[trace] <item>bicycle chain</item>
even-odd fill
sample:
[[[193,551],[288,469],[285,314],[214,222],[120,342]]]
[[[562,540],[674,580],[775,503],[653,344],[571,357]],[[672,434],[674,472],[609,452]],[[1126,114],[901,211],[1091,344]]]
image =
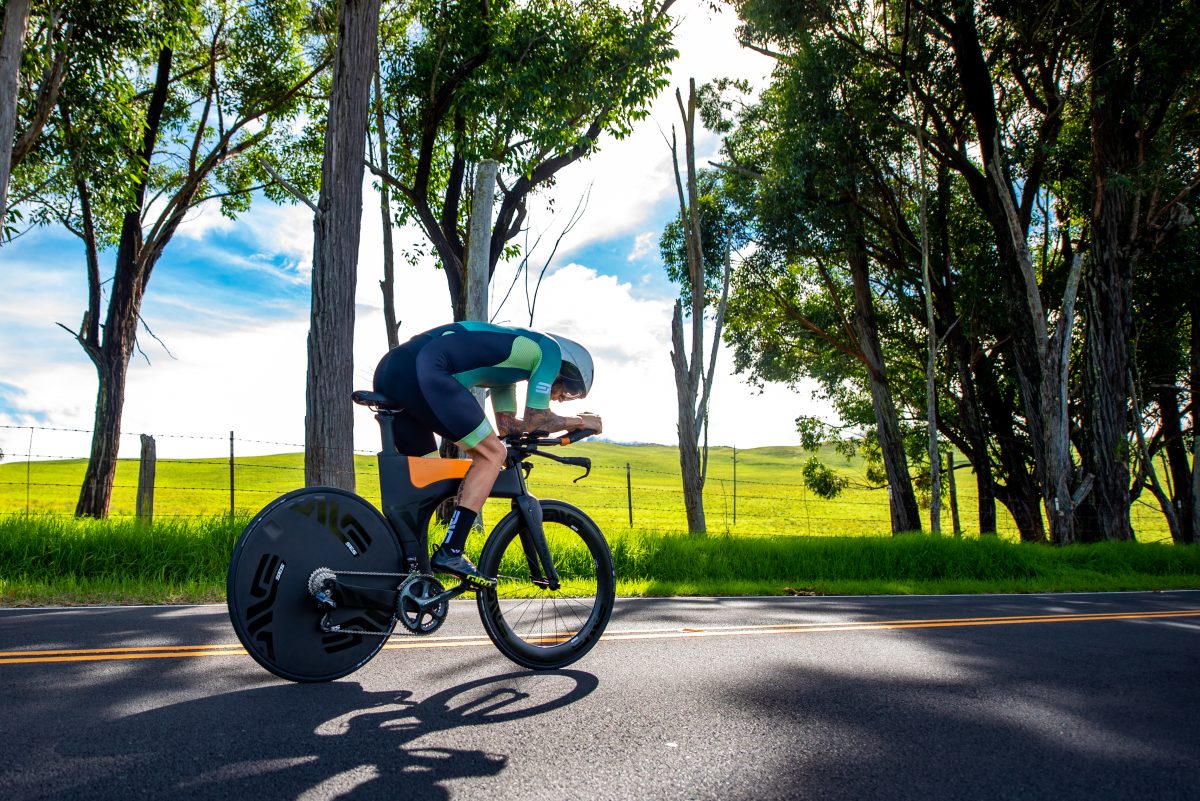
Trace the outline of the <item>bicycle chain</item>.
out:
[[[331,571],[336,576],[358,576],[391,577],[404,579],[397,588],[397,592],[401,591],[406,584],[418,578],[428,578],[436,581],[433,574],[420,573],[413,571],[405,573],[360,571]],[[391,631],[385,632],[379,632],[339,628],[335,633],[381,637],[387,638],[394,635],[398,632],[405,636],[418,636],[417,632],[413,631],[399,621],[399,614],[393,613],[393,626]],[[396,629],[396,624],[400,624],[400,629]],[[328,616],[328,611],[324,617]]]

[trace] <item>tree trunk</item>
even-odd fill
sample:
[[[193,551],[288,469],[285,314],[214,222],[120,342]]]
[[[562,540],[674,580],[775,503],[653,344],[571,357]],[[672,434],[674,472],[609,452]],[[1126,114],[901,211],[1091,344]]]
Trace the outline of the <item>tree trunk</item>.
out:
[[[490,273],[490,243],[492,232],[492,216],[494,193],[499,165],[495,160],[485,159],[478,164],[470,214],[468,247],[466,256],[467,268],[466,282],[465,319],[488,321],[488,293]]]
[[[1170,501],[1178,524],[1178,542],[1189,544],[1195,541],[1195,532],[1192,525],[1191,473],[1189,467],[1187,450],[1183,437],[1182,417],[1178,405],[1178,389],[1174,385],[1159,389],[1157,400],[1161,416],[1161,426],[1171,481]]]
[[[1015,430],[1016,410],[1014,400],[1006,396],[997,382],[990,359],[981,358],[974,367],[973,373],[982,409],[986,411],[999,452],[999,463],[1006,480],[1003,489],[992,483],[996,499],[1003,503],[1015,520],[1022,542],[1040,542],[1045,540],[1045,529],[1040,508],[1042,503],[1040,486],[1028,465],[1033,462],[1032,445],[1028,436]]]
[[[921,531],[920,514],[910,476],[896,410],[888,382],[869,282],[868,258],[864,239],[859,234],[847,255],[854,289],[857,333],[860,346],[866,360],[873,408],[875,413],[878,436],[887,478],[892,532]]]
[[[1093,524],[1080,531],[1080,540],[1133,540],[1133,530],[1129,523],[1129,406],[1126,375],[1129,368],[1128,340],[1133,324],[1131,301],[1133,286],[1133,265],[1122,253],[1121,228],[1129,224],[1128,198],[1118,181],[1109,181],[1109,188],[1102,189],[1102,207],[1093,229],[1092,268],[1088,273],[1087,344],[1085,366],[1084,438],[1080,449],[1086,471],[1097,479],[1087,504],[1092,509],[1087,518]]]
[[[955,476],[955,468],[954,449],[952,448],[948,451],[947,458],[947,472],[949,496],[951,510],[952,526],[952,530],[955,537],[961,536],[961,526],[957,496]]]
[[[1191,342],[1191,369],[1190,380],[1191,414],[1193,449],[1191,465],[1191,528],[1193,535],[1193,542],[1200,538],[1200,293],[1194,293],[1190,306]]]
[[[353,414],[350,396],[353,390],[353,344],[357,267],[362,215],[362,180],[372,77],[375,69],[380,0],[342,0],[339,7],[337,48],[326,131],[320,197],[314,221],[314,245],[305,424],[305,479],[307,486],[324,485],[355,490],[353,447]]]
[[[31,4],[31,0],[8,0],[3,19],[3,28],[0,34],[0,241],[2,241],[7,209],[7,193],[12,165],[12,150],[14,142],[18,96],[18,82],[24,42],[27,30]]]
[[[996,534],[996,492],[987,435],[984,428],[974,379],[970,364],[971,354],[969,343],[960,335],[953,344],[955,352],[956,367],[962,392],[956,402],[972,452],[970,456],[976,477],[977,491],[977,510],[980,534]]]
[[[1121,297],[1128,297],[1113,285],[1126,283],[1118,278],[1114,281],[1099,278],[1089,292],[1088,345],[1085,362],[1084,434],[1081,448],[1085,469],[1096,477],[1094,491],[1088,503],[1090,514],[1085,518],[1092,523],[1078,532],[1083,541],[1124,540],[1133,538],[1129,517],[1129,489],[1128,400],[1126,393],[1113,385],[1116,372],[1129,364],[1124,336],[1118,332],[1123,328],[1128,329],[1128,323],[1122,324],[1120,307],[1128,305]]]
[[[702,470],[695,413],[697,397],[696,387],[690,380],[687,360],[685,354],[681,303],[677,300],[674,307],[672,322],[672,361],[677,392],[677,428],[684,504],[689,532],[696,534],[706,533],[706,520],[703,505],[703,494],[704,478]]]
[[[694,134],[696,104],[695,79],[689,81],[689,97],[685,107],[680,90],[676,90],[676,98],[684,129],[686,184],[680,172],[677,143],[673,129],[671,151],[688,271],[688,288],[691,299],[691,340],[690,357],[685,348],[681,300],[675,303],[672,320],[672,360],[677,393],[678,431],[682,484],[689,532],[697,534],[707,533],[702,494],[706,477],[707,453],[707,437],[701,447],[699,436],[703,426],[707,434],[707,417],[716,356],[723,324],[730,278],[730,257],[726,252],[722,293],[716,316],[709,366],[706,373],[704,362],[704,318],[706,279],[697,177]]]
[[[1092,167],[1096,188],[1091,224],[1091,265],[1087,279],[1088,303],[1085,367],[1084,432],[1081,453],[1086,470],[1094,476],[1095,484],[1089,501],[1091,525],[1079,532],[1082,540],[1127,540],[1133,537],[1129,514],[1129,455],[1128,341],[1132,328],[1132,289],[1134,262],[1131,244],[1138,228],[1136,190],[1131,184],[1140,149],[1146,146],[1137,133],[1137,113],[1129,110],[1133,79],[1118,66],[1111,8],[1102,10],[1100,30],[1094,38],[1091,59],[1093,93],[1091,114],[1092,128]]]
[[[395,267],[393,233],[393,219],[391,203],[391,188],[387,181],[380,181],[380,207],[382,220],[383,260],[384,277],[380,282],[380,287],[383,298],[383,309],[387,340],[389,350],[398,346],[399,342],[398,333],[399,324],[397,320],[395,308],[394,281]],[[375,107],[381,170],[389,170],[389,151],[383,105],[383,97],[379,72],[377,68],[374,77],[376,103]]]
[[[1011,481],[1012,486],[999,493],[997,497],[1004,505],[1013,519],[1022,542],[1046,542],[1046,537],[1043,514],[1043,505],[1037,483],[1027,474],[1022,474],[1022,478]]]
[[[955,323],[959,317],[954,291],[950,239],[949,209],[952,201],[949,171],[946,165],[939,162],[936,168],[936,202],[933,218],[939,250],[937,263],[941,278],[937,283],[934,295],[949,351],[952,355],[961,391],[954,399],[970,449],[967,454],[976,475],[979,530],[981,534],[996,534],[996,502],[993,470],[988,445],[988,435],[985,428],[973,371],[973,356],[979,344],[968,340],[961,326]]]
[[[938,358],[938,338],[934,302],[934,289],[930,263],[929,230],[927,207],[927,189],[926,156],[923,138],[918,131],[917,139],[920,164],[920,177],[919,202],[921,237],[922,277],[926,317],[927,360],[926,364],[927,428],[931,494],[930,521],[930,533],[940,533],[941,492],[940,455],[938,444],[937,362]]]
[[[124,399],[126,372],[128,358],[117,364],[97,362],[98,386],[92,440],[89,458],[75,514],[79,517],[104,518],[108,516],[118,457],[120,441],[120,424]]]

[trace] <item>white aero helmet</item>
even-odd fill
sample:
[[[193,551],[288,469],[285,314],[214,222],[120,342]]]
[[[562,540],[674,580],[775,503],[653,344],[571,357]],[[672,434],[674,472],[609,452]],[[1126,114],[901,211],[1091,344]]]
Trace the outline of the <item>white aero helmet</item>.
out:
[[[585,397],[590,390],[593,378],[593,361],[588,351],[582,345],[562,335],[550,333],[548,335],[558,343],[561,353],[561,366],[559,376],[567,399],[577,399]]]

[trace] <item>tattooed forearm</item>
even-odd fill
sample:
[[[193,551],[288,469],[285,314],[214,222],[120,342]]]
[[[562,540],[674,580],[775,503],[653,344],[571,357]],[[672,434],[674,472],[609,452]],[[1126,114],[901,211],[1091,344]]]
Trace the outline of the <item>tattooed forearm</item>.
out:
[[[525,420],[518,418],[514,412],[495,412],[497,432],[499,436],[504,437],[514,433],[541,431],[553,434],[557,432],[570,431],[582,428],[588,428],[598,433],[602,432],[602,425],[599,417],[588,412],[578,417],[562,417],[547,409],[527,409]]]
[[[582,424],[580,418],[574,417],[562,417],[547,409],[527,409],[524,424],[524,431],[544,431],[551,433],[577,428]]]
[[[521,420],[512,412],[495,412],[495,418],[499,436],[504,437],[511,433],[515,433],[523,431],[523,425]]]

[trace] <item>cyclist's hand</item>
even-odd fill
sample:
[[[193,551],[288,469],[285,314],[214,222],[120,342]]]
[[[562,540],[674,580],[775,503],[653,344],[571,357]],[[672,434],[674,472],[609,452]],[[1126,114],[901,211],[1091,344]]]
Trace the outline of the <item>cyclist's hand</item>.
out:
[[[579,426],[575,426],[570,430],[591,429],[597,434],[602,433],[602,422],[600,417],[594,414],[585,412],[580,414],[578,418],[581,422]]]

